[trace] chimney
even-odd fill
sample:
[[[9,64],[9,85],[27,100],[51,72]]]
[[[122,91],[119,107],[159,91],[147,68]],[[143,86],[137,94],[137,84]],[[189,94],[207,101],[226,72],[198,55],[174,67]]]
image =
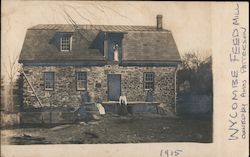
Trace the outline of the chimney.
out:
[[[157,29],[160,30],[163,28],[162,25],[162,17],[164,16],[160,15],[157,15]]]

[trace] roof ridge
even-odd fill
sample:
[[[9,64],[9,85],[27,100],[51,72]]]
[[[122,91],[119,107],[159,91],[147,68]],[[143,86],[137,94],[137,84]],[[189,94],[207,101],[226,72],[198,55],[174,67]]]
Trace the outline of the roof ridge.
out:
[[[154,25],[125,25],[121,24],[123,25],[118,24],[114,25],[110,24],[77,24],[80,26],[127,26],[138,27],[142,27],[140,26],[145,27],[157,27]],[[52,24],[46,23],[48,24],[38,24],[31,27],[29,28],[40,26],[51,25],[64,26],[62,25],[66,26],[65,25],[69,26],[73,26],[73,24],[65,24],[59,23],[61,24],[57,23],[59,24]]]
[[[39,24],[32,27],[28,28],[28,30],[51,30],[70,31],[74,31],[75,29],[82,30],[93,30],[91,29],[107,32],[118,32],[137,31],[149,31],[170,32],[169,30],[165,29],[158,30],[156,26],[152,26],[148,25],[149,26],[143,25],[96,25],[88,24],[82,25],[84,24],[76,25],[79,27],[75,28],[74,29],[74,25],[70,24]]]

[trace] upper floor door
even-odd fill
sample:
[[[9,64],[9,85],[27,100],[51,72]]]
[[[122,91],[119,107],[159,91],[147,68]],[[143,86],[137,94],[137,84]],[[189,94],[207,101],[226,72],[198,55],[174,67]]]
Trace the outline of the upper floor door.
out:
[[[108,59],[110,63],[121,63],[122,55],[122,42],[123,34],[119,33],[109,33],[108,38]]]

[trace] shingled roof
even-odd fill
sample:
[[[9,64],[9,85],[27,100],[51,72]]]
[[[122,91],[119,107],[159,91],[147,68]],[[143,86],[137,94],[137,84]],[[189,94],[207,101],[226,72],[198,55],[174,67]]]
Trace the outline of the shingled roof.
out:
[[[137,31],[160,31],[154,26],[141,26],[123,25],[78,25],[60,24],[39,24],[28,29],[31,30],[49,30],[66,31],[73,32],[76,30],[74,29],[85,30],[96,30],[106,32],[120,32]],[[163,29],[162,31],[168,31]]]
[[[160,30],[153,26],[130,26],[116,25],[118,26],[110,25],[78,25],[76,26],[64,24],[40,24],[28,29],[26,35],[20,55],[19,62],[63,62],[71,61],[92,62],[100,62],[105,63],[106,58],[103,56],[103,51],[99,48],[103,46],[92,47],[93,43],[96,39],[102,37],[98,34],[105,32],[118,33],[123,33],[124,35],[122,49],[122,63],[137,63],[145,62],[143,63],[174,62],[180,62],[180,56],[172,34],[169,30],[162,29]],[[61,53],[56,43],[57,35],[63,32],[72,33],[74,37],[72,43],[72,49],[70,53]],[[102,42],[97,44],[103,44]]]

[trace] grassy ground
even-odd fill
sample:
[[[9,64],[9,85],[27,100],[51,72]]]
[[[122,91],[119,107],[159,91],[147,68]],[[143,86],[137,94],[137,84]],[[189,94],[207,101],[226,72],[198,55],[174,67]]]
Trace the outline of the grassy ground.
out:
[[[31,126],[21,128],[3,129],[1,131],[1,140],[2,144],[86,144],[109,143],[136,143],[159,142],[212,142],[212,120],[208,118],[194,118],[190,119],[186,118],[174,118],[157,115],[144,115],[128,116],[106,115],[97,121],[85,123],[71,124],[56,126],[41,126],[37,127]]]

